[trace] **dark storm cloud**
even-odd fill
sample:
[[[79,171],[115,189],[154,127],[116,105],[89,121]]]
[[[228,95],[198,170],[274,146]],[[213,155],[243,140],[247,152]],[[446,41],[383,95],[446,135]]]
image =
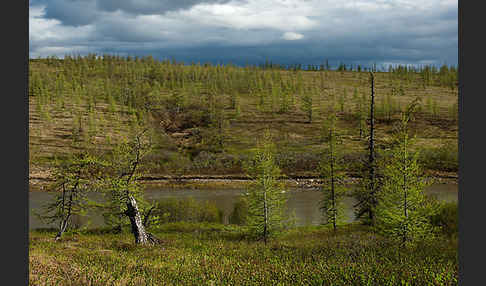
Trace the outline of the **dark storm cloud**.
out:
[[[36,4],[40,4],[45,5],[45,12],[46,10],[45,18],[50,19],[55,19],[60,21],[66,25],[70,25],[74,26],[85,25],[92,23],[97,18],[99,14],[96,8],[96,1],[92,0],[46,0],[44,1],[36,1]]]
[[[160,0],[156,1],[152,0],[98,0],[97,3],[98,8],[102,10],[111,12],[119,10],[132,14],[161,14],[165,13],[169,11],[175,11],[190,8],[195,5],[204,3],[205,4],[221,4],[226,3],[231,1],[229,0]]]
[[[219,63],[232,63],[238,65],[265,63],[266,60],[285,65],[302,64],[320,65],[328,59],[331,66],[336,66],[341,62],[348,64],[367,66],[394,63],[413,64],[432,63],[441,64],[445,61],[449,64],[457,63],[457,49],[454,47],[442,48],[440,55],[434,48],[426,51],[407,48],[393,48],[389,46],[378,47],[369,45],[364,46],[359,43],[349,43],[345,45],[306,42],[304,43],[284,43],[261,46],[235,46],[209,45],[181,48],[143,49],[138,50],[128,49],[122,51],[127,55],[136,55],[141,56],[149,54],[159,59],[175,59],[186,63],[197,62],[201,63],[210,62],[214,64]],[[113,48],[105,52],[115,52]]]
[[[333,65],[339,62],[367,65],[374,63],[408,63],[457,64],[458,37],[457,32],[457,2],[449,0],[431,0],[425,3],[417,0],[358,0],[351,2],[324,0],[270,0],[262,1],[252,0],[160,1],[138,0],[109,1],[93,0],[32,0],[30,4],[30,32],[29,37],[31,57],[55,55],[61,56],[67,53],[112,53],[124,55],[152,55],[158,59],[171,58],[186,62],[231,62],[236,64],[261,63],[267,60],[284,64],[319,64],[328,59]]]
[[[188,9],[197,4],[221,4],[229,2],[231,0],[140,0],[37,0],[29,2],[32,5],[44,5],[46,10],[45,18],[50,19],[55,19],[60,21],[65,25],[77,26],[91,24],[105,12],[109,12],[122,11],[128,14],[135,15],[146,15],[163,14],[169,11],[174,11]]]

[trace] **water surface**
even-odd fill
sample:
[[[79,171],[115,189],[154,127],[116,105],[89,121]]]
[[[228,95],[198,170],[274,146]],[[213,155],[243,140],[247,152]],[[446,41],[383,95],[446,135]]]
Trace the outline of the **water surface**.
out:
[[[238,197],[246,190],[242,189],[177,189],[155,188],[145,190],[146,199],[151,200],[163,200],[167,198],[193,198],[198,201],[208,201],[214,204],[224,212],[223,222],[228,224],[228,218]],[[296,221],[297,225],[318,225],[322,223],[323,219],[319,208],[319,204],[322,198],[322,194],[316,190],[297,188],[288,191],[288,210],[295,213]],[[29,229],[49,227],[57,227],[57,224],[48,224],[41,221],[33,214],[40,209],[45,202],[52,200],[53,194],[42,192],[29,192],[29,206],[30,210],[29,223]],[[457,201],[458,184],[435,184],[430,186],[426,190],[426,194],[433,196],[442,201]],[[351,197],[346,197],[343,202],[347,219],[350,222],[354,220],[354,215],[353,206],[357,201]],[[103,219],[99,214],[90,213],[90,227],[103,226]],[[80,225],[85,225],[87,218],[77,218],[76,223]]]

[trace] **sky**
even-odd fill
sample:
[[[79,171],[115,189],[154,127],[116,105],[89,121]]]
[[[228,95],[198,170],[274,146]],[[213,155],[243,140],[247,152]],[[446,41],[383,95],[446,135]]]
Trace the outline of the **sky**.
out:
[[[409,64],[458,65],[458,0],[349,0],[343,1],[321,0],[29,0],[29,57],[34,58],[50,56],[85,55],[89,53],[140,56],[150,55],[159,60],[172,59],[183,62],[250,64],[259,64],[268,61],[283,64],[320,64],[327,60],[333,65],[339,63],[369,65]]]

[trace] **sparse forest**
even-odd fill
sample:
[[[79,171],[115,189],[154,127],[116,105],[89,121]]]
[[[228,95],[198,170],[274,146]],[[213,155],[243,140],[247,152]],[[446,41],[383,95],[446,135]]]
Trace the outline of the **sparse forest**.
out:
[[[283,66],[269,62],[256,66],[217,65],[156,60],[151,57],[88,56],[29,60],[29,166],[32,191],[40,189],[54,193],[54,200],[45,204],[42,217],[58,224],[59,228],[31,230],[29,246],[29,280],[32,285],[72,284],[133,285],[251,285],[258,283],[273,285],[457,285],[458,273],[457,242],[457,204],[441,202],[425,195],[424,188],[431,179],[458,177],[457,145],[458,127],[457,69],[452,66],[389,66],[385,70],[341,64],[333,70],[328,64]],[[167,178],[175,192],[189,186],[180,180],[190,177],[244,178],[236,185],[247,190],[235,204],[227,222],[223,223],[223,212],[213,204],[185,198],[150,202],[144,195],[144,183]],[[319,204],[324,223],[318,226],[296,226],[286,208],[289,179],[311,177],[321,196]],[[83,229],[75,226],[71,217],[94,209],[103,211],[105,228]],[[346,221],[341,201],[346,197],[355,198],[354,223]],[[102,195],[104,202],[89,200],[90,193]]]
[[[169,61],[156,61],[150,57],[138,58],[90,55],[85,57],[50,58],[38,60],[31,59],[29,65],[29,139],[30,169],[33,176],[53,165],[55,158],[62,158],[76,150],[82,150],[95,146],[107,152],[118,142],[140,126],[149,129],[154,136],[154,151],[147,159],[146,170],[153,176],[210,175],[244,175],[244,164],[263,129],[270,128],[277,148],[276,161],[286,176],[319,176],[317,169],[323,150],[329,143],[321,141],[321,125],[330,114],[331,105],[336,105],[338,124],[346,158],[355,161],[366,155],[362,147],[367,137],[369,110],[369,74],[360,67],[342,67],[337,70],[328,70],[325,65],[309,67],[305,70],[300,66],[283,67],[270,63],[260,66],[237,67],[232,65],[186,64]],[[417,136],[416,148],[422,149],[420,161],[430,176],[457,174],[457,69],[445,66],[438,69],[431,67],[415,68],[399,66],[391,68],[386,72],[376,72],[375,126],[376,150],[387,148],[392,136],[393,124],[400,121],[400,114],[409,103],[415,100],[419,102],[416,118],[409,127]],[[349,176],[359,176],[359,165],[349,167]]]

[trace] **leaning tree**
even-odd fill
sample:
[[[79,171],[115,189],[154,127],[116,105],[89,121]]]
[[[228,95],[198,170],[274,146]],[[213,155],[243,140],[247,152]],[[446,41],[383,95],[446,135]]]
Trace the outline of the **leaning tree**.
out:
[[[136,244],[146,245],[149,244],[156,244],[160,241],[153,235],[146,231],[146,225],[150,212],[153,208],[148,209],[144,215],[140,205],[144,207],[148,205],[143,198],[141,189],[137,179],[141,176],[140,167],[142,163],[142,159],[151,152],[151,143],[147,135],[146,130],[136,134],[131,140],[126,140],[115,147],[108,161],[108,166],[104,175],[102,191],[107,197],[109,214],[116,217],[128,218],[131,227],[131,231],[134,236]]]

